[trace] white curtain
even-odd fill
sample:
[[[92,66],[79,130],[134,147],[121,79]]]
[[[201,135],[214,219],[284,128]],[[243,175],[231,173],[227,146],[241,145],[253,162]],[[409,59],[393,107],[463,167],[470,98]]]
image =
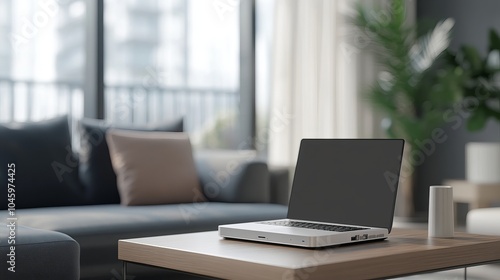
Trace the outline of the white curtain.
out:
[[[273,49],[273,73],[271,89],[271,122],[269,138],[269,162],[273,164],[291,166],[295,165],[301,138],[361,138],[384,137],[380,130],[380,119],[374,116],[370,106],[362,96],[363,90],[374,80],[375,66],[373,59],[347,41],[362,45],[362,41],[358,39],[344,16],[351,8],[353,1],[315,0],[276,0],[275,23]],[[273,121],[279,121],[281,125],[273,126]],[[274,120],[272,116],[281,116]]]

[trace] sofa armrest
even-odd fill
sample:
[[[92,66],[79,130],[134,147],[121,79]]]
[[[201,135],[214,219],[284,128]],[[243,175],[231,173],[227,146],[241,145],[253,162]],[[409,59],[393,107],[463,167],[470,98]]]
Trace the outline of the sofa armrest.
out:
[[[80,246],[74,239],[67,235],[59,232],[28,227],[17,224],[6,224],[0,223],[0,252],[3,265],[0,273],[1,279],[80,279]],[[15,231],[15,243],[11,243],[7,244],[7,237],[12,235]]]
[[[198,173],[203,191],[208,200],[212,201],[221,202],[250,203],[268,203],[271,201],[270,176],[267,164],[263,161],[258,159],[255,151],[248,150],[244,151],[216,150],[210,150],[208,151],[195,151],[194,156]]]
[[[269,166],[270,180],[270,197],[271,203],[286,205],[288,205],[289,201],[290,193],[290,168],[283,166]]]

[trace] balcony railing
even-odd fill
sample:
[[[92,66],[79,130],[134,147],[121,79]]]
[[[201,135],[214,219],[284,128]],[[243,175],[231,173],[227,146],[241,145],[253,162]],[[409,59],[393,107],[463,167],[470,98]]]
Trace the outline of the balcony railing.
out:
[[[223,116],[235,116],[238,108],[239,96],[238,92],[233,90],[202,88],[184,88],[150,87],[146,88],[141,85],[114,85],[105,87],[105,119],[115,123],[123,123],[142,124],[160,122],[180,117],[184,117],[185,130],[189,132],[199,132]],[[83,85],[79,83],[59,81],[53,82],[45,82],[16,80],[0,78],[0,122],[23,121],[33,121],[40,120],[63,114],[72,115],[74,122],[83,117]]]
[[[237,91],[230,90],[203,88],[144,87],[140,85],[117,85],[105,87],[105,104],[106,119],[116,123],[153,123],[180,117],[184,117],[185,130],[191,132],[198,131],[221,117],[234,115],[238,108],[239,96]]]
[[[19,80],[0,78],[0,121],[4,122],[17,121],[31,121],[40,120],[63,114],[68,114],[79,120],[83,115],[83,94],[82,85],[78,83],[57,81],[58,82],[50,82]]]

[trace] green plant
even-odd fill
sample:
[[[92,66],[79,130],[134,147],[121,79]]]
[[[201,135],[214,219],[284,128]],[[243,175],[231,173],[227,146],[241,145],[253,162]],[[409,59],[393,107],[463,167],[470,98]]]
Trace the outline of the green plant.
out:
[[[418,25],[409,25],[406,19],[406,8],[404,0],[391,0],[388,7],[367,7],[361,3],[356,6],[356,14],[351,20],[368,43],[366,47],[373,52],[381,68],[377,80],[370,88],[367,93],[368,99],[387,116],[383,125],[389,137],[406,139],[409,144],[415,146],[416,142],[429,138],[433,130],[444,122],[443,114],[461,100],[463,95],[463,90],[459,82],[464,74],[459,67],[453,67],[443,62],[443,52],[448,48],[453,21],[449,19],[439,22],[430,29],[423,32],[418,29]]]
[[[478,50],[473,47],[465,45],[460,48],[458,52],[447,51],[447,61],[451,66],[460,68],[464,73],[464,77],[461,81],[464,95],[464,100],[470,100],[463,105],[471,112],[467,122],[467,128],[471,131],[477,131],[482,129],[490,118],[495,119],[500,122],[500,37],[495,30],[489,30],[489,48],[486,57],[482,58]]]

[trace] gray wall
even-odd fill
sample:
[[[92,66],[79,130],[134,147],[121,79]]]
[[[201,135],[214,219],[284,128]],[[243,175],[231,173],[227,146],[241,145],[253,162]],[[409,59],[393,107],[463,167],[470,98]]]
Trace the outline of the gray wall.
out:
[[[455,130],[450,125],[443,127],[448,137],[446,142],[437,145],[435,153],[428,157],[424,163],[418,167],[416,175],[415,202],[416,212],[426,213],[428,208],[428,187],[431,185],[442,184],[445,179],[465,179],[465,144],[469,142],[500,142],[500,124],[490,120],[485,129],[476,133],[468,132],[463,124]],[[493,28],[500,32],[500,0],[480,0],[476,1],[466,0],[417,0],[417,18],[420,20],[424,19],[439,20],[450,17],[455,20],[455,24],[451,48],[455,50],[464,44],[472,45],[485,54],[488,47],[488,29]],[[463,211],[460,219],[463,221]]]

